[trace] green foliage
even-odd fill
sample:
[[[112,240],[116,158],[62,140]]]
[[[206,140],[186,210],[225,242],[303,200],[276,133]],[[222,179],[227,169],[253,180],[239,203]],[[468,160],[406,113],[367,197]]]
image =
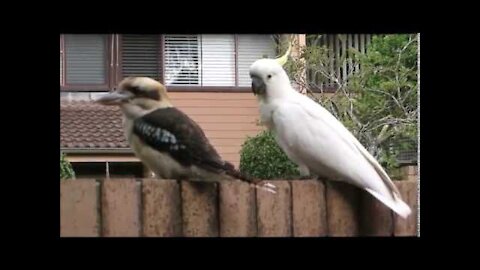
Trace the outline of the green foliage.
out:
[[[417,35],[404,34],[406,35],[385,35],[373,36],[365,55],[350,47],[346,53],[334,54],[331,48],[318,45],[320,35],[307,35],[307,45],[301,53],[301,59],[290,58],[285,67],[293,83],[307,89],[311,97],[328,110],[348,128],[353,134],[382,165],[392,178],[397,178],[398,164],[397,157],[400,150],[417,148],[417,116],[418,112],[417,95]],[[244,173],[263,179],[299,177],[298,169],[281,150],[269,132],[265,132],[247,140],[242,147],[240,169]],[[357,72],[350,74],[347,80],[343,80],[336,68],[343,66],[345,61],[352,61],[360,67]],[[312,93],[312,87],[323,91],[323,82],[334,83],[337,89],[336,94],[322,95]],[[289,42],[284,41],[280,44],[279,55],[286,51]],[[340,43],[345,41],[345,35],[337,35]]]
[[[65,156],[62,152],[60,155],[60,178],[61,180],[66,179],[70,179],[75,177],[75,174],[73,169],[71,165],[68,160],[65,159]]]
[[[262,179],[274,179],[299,177],[299,172],[297,166],[292,162],[288,158],[275,141],[274,136],[268,131],[264,131],[254,137],[251,137],[246,140],[242,146],[240,164],[240,171],[247,175]]]
[[[412,34],[374,35],[364,55],[353,48],[348,48],[346,53],[335,54],[331,48],[320,45],[321,35],[307,35],[307,45],[301,53],[302,59],[293,59],[286,65],[286,69],[293,81],[309,90],[311,97],[321,104],[346,126],[363,145],[375,156],[388,172],[392,172],[398,166],[397,157],[400,150],[408,150],[417,148],[417,119],[418,113],[417,94],[417,45],[417,36]],[[346,81],[338,72],[337,67],[342,67],[345,61],[351,61],[360,68],[355,72],[349,74]],[[311,93],[313,88],[323,90],[325,82],[333,83],[337,90],[334,95],[320,95]],[[346,35],[336,35],[341,45],[345,40]],[[306,72],[307,80],[301,78]]]
[[[355,113],[361,123],[372,123],[376,121],[377,125],[370,125],[366,128],[371,129],[370,136],[376,138],[380,135],[382,129],[387,125],[392,128],[387,128],[382,137],[386,138],[378,145],[378,159],[388,170],[397,167],[396,157],[399,151],[417,147],[417,118],[418,108],[417,99],[418,95],[417,88],[417,43],[415,35],[386,35],[384,36],[374,36],[366,54],[356,54],[358,61],[362,67],[361,71],[352,76],[349,91],[356,94],[354,103]],[[361,143],[367,143],[368,139],[360,137]],[[379,122],[378,119],[386,119]],[[404,143],[407,141],[412,143]]]

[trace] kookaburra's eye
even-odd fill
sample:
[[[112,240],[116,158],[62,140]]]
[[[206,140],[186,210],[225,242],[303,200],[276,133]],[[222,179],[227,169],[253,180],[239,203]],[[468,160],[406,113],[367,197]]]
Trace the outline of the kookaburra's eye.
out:
[[[270,74],[266,77],[269,79],[273,76]]]

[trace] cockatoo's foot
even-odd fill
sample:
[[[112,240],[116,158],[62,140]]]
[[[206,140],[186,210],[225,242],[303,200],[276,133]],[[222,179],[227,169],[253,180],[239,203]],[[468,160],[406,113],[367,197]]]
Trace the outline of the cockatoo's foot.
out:
[[[274,185],[267,182],[262,182],[264,183],[258,183],[254,184],[255,188],[259,189],[275,194],[277,189],[278,188]]]

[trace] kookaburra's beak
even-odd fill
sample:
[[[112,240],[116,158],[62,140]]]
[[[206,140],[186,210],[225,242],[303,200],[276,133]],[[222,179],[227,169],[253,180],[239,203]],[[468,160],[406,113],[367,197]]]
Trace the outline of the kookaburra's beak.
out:
[[[133,94],[129,92],[125,91],[126,92],[120,92],[117,90],[101,96],[93,101],[105,105],[118,105],[132,98]]]

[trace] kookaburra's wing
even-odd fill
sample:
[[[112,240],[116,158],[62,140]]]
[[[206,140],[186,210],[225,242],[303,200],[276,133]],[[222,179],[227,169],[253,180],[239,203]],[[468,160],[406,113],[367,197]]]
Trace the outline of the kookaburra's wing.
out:
[[[210,143],[201,128],[191,119],[181,111],[172,106],[168,108],[161,108],[147,114],[134,120],[133,133],[140,138],[143,142],[157,151],[167,153],[179,163],[184,166],[188,166],[195,165],[203,169],[213,172],[217,172],[226,171],[234,169],[232,164],[224,161]]]

